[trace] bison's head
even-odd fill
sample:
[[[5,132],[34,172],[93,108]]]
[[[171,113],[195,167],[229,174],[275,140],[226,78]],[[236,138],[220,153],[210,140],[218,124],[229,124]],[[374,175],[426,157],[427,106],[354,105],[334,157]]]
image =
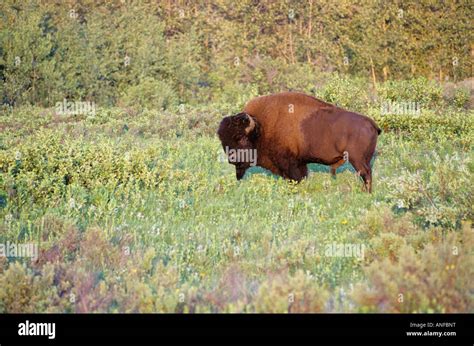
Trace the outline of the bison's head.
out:
[[[233,116],[225,117],[221,122],[217,133],[221,141],[224,150],[227,156],[229,163],[235,165],[237,179],[240,180],[244,175],[246,170],[251,166],[255,166],[257,162],[257,154],[256,145],[260,132],[260,127],[256,120],[251,116],[245,113],[240,113]]]

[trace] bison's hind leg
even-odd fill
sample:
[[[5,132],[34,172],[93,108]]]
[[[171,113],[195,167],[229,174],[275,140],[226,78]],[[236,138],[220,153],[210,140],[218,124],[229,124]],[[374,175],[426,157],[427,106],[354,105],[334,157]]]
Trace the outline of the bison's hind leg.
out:
[[[365,179],[363,176],[364,184],[365,188],[367,192],[371,193],[372,191],[372,173],[370,164],[365,164],[366,170],[367,174],[366,172]]]
[[[342,159],[338,161],[330,166],[330,171],[333,178],[335,178],[336,174],[336,170],[346,162],[346,160]]]
[[[370,193],[371,193],[372,189],[372,173],[370,165],[370,163],[366,163],[363,159],[359,160],[353,158],[349,158],[350,162],[356,171],[361,177],[364,183],[364,190]]]

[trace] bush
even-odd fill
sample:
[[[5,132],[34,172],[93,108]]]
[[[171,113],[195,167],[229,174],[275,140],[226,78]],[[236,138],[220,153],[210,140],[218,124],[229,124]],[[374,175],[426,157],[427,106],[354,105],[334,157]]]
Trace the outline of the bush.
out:
[[[132,149],[120,148],[111,149],[106,139],[91,145],[82,146],[80,141],[69,140],[65,142],[60,134],[47,131],[41,131],[29,139],[38,144],[27,141],[13,149],[0,151],[0,172],[4,173],[4,180],[0,189],[12,190],[23,201],[32,200],[38,203],[42,203],[64,197],[68,188],[77,187],[88,189],[103,186],[115,187],[128,185],[137,187],[156,186],[162,180],[161,176],[166,165],[163,161],[160,165],[155,164],[159,157],[156,153],[156,148],[150,148],[143,150],[139,148]],[[67,145],[68,151],[64,150],[64,145]]]
[[[371,108],[368,113],[372,116],[379,126],[385,132],[395,132],[401,135],[408,136],[414,140],[425,140],[428,138],[432,138],[436,140],[442,140],[447,138],[452,139],[461,139],[470,142],[474,134],[474,115],[451,111],[446,111],[441,114],[436,114],[430,111],[422,111],[420,115],[416,116],[409,114],[381,114],[379,109],[375,109]]]
[[[473,190],[467,165],[469,159],[457,155],[443,158],[435,154],[431,156],[432,173],[424,173],[429,175],[428,179],[419,171],[412,173],[407,171],[401,172],[400,176],[390,180],[388,184],[389,190],[387,196],[392,203],[395,210],[404,211],[414,211],[418,222],[423,226],[439,226],[452,229],[458,228],[462,220],[472,218],[472,200]],[[456,177],[455,179],[446,177]]]
[[[452,105],[457,108],[466,108],[468,104],[470,101],[470,90],[466,88],[457,88],[454,93],[454,96],[452,101]]]
[[[316,86],[321,78],[318,78],[319,74],[312,66],[307,64],[297,63],[298,64],[287,65],[285,64],[275,76],[275,83],[277,87],[275,91],[291,90],[304,92],[310,94],[316,90]]]
[[[382,84],[378,89],[378,96],[382,103],[387,101],[396,102],[415,102],[419,103],[421,108],[435,108],[443,106],[442,98],[443,90],[441,86],[434,81],[429,80],[423,77],[407,80],[390,80]]]
[[[334,104],[352,111],[365,113],[370,102],[370,97],[368,87],[368,81],[363,78],[342,76],[337,74],[329,76],[329,81],[320,89],[316,91],[316,96],[327,102]]]
[[[466,228],[462,234],[451,234],[445,242],[438,244],[428,245],[418,253],[409,246],[403,246],[396,261],[387,259],[374,262],[366,268],[367,283],[358,285],[352,294],[361,312],[397,312],[405,313],[422,312],[427,313],[431,312],[448,313],[473,311],[474,307],[474,300],[472,294],[473,287],[471,280],[474,274],[474,268],[472,264],[472,249],[474,245],[474,236],[472,230]]]
[[[284,275],[278,275],[269,277],[269,279],[261,284],[252,304],[256,312],[281,313],[293,312],[296,313],[323,312],[327,303],[328,295],[327,291],[323,288],[317,285],[313,280],[309,278],[300,270],[292,276]]]
[[[0,313],[34,313],[39,311],[48,312],[63,312],[66,306],[66,299],[61,299],[58,294],[58,288],[54,283],[54,268],[51,264],[45,266],[41,275],[35,275],[31,269],[27,269],[18,262],[14,262],[9,264],[8,268],[0,274]]]
[[[178,104],[178,98],[170,83],[163,80],[157,80],[148,77],[144,79],[137,85],[128,87],[122,94],[121,103],[125,106],[137,108],[141,109],[146,108],[163,110],[161,109],[167,109]]]
[[[234,105],[235,109],[242,109],[247,102],[254,97],[258,96],[258,89],[257,85],[251,84],[247,84],[236,82],[232,83],[226,83],[222,88],[218,96],[213,100],[217,103],[222,104],[229,104]]]

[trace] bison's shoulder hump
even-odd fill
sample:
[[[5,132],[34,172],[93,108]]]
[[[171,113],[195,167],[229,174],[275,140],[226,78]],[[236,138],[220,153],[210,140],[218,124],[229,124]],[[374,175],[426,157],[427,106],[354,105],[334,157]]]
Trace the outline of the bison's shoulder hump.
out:
[[[257,97],[249,101],[244,108],[245,112],[257,117],[263,113],[270,112],[275,112],[275,110],[284,109],[293,109],[297,112],[298,108],[302,106],[306,109],[311,108],[318,109],[322,107],[334,107],[334,106],[316,98],[315,97],[298,92],[283,92],[279,93]]]

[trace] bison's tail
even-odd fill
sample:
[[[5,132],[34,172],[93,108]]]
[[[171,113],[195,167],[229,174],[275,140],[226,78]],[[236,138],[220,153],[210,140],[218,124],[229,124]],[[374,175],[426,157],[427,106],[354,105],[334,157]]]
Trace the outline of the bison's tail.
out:
[[[376,130],[378,134],[379,135],[380,135],[382,131],[378,126],[374,120],[375,119],[369,118],[371,117],[366,117],[370,122]]]

